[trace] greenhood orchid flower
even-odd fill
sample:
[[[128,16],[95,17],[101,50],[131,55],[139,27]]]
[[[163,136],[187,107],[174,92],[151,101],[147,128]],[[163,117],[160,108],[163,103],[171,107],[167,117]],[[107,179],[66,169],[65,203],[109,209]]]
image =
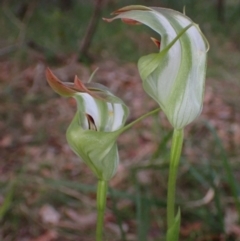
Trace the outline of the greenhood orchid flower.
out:
[[[62,96],[75,98],[77,102],[77,111],[67,131],[67,141],[72,149],[91,169],[100,180],[108,181],[115,174],[119,159],[116,140],[119,135],[128,115],[128,108],[119,98],[115,96],[105,87],[96,83],[91,83],[83,84],[76,76],[74,82],[75,83],[62,82],[47,68],[46,75],[48,82],[52,89]]]
[[[113,13],[115,16],[111,19],[103,19],[109,22],[118,19],[122,19],[124,23],[135,24],[145,24],[156,32],[161,36],[161,40],[152,39],[159,48],[159,52],[150,54],[139,59],[138,66],[143,83],[143,87],[148,94],[158,103],[172,125],[176,129],[181,129],[191,122],[201,113],[202,107],[205,82],[206,64],[206,54],[209,47],[206,39],[197,25],[185,15],[179,12],[173,10],[155,7],[150,8],[144,6],[135,5],[122,8]]]

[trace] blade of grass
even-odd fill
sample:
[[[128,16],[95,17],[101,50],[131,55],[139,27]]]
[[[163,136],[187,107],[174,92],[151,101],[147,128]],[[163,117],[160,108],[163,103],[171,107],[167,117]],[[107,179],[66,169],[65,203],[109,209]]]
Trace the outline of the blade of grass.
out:
[[[109,192],[111,200],[112,198],[113,206],[113,212],[117,220],[117,224],[118,224],[120,230],[121,238],[122,241],[126,241],[126,237],[122,224],[122,220],[119,214],[119,212],[117,206],[117,201],[114,195],[112,188],[109,187]]]
[[[201,172],[199,172],[198,168],[195,168],[195,167],[191,165],[189,168],[189,174],[190,174],[194,177],[197,182],[198,182],[203,186],[207,188],[209,187],[209,185],[208,181],[207,181],[205,176],[203,176]]]
[[[161,142],[160,141],[157,149],[153,154],[149,162],[151,163],[149,164],[153,164],[155,160],[157,160],[162,153],[166,148],[168,142],[171,138],[173,133],[173,131],[171,131],[167,133],[163,138]]]
[[[3,203],[0,207],[0,222],[4,216],[9,209],[13,200],[13,197],[15,185],[15,181],[14,181],[9,184],[9,189]]]
[[[161,202],[161,205],[151,202],[152,198],[150,198],[148,193],[149,189],[141,185],[137,177],[138,172],[143,170],[147,170],[151,169],[155,171],[160,169],[160,170],[169,168],[168,167],[168,162],[164,162],[159,165],[155,164],[150,164],[132,167],[131,170],[131,176],[132,176],[135,187],[136,193],[135,197],[136,196],[135,200],[136,204],[137,227],[138,227],[137,232],[138,241],[146,241],[147,239],[150,221],[150,211],[151,207],[155,205],[159,207],[166,207],[166,202]]]
[[[224,233],[224,215],[223,211],[224,209],[221,202],[221,194],[218,187],[217,188],[216,181],[218,178],[210,163],[209,162],[208,168],[209,174],[207,179],[211,182],[210,183],[211,186],[214,190],[215,195],[214,196],[214,201],[217,213],[216,220],[218,221],[216,226],[216,222],[214,222],[215,229],[216,227],[218,232]]]
[[[206,126],[211,132],[220,151],[220,155],[224,169],[225,169],[228,182],[229,185],[233,196],[235,205],[238,213],[238,218],[240,221],[240,202],[238,196],[238,191],[237,182],[234,176],[233,171],[230,164],[228,160],[228,157],[226,152],[218,135],[215,129],[209,122],[205,122]]]
[[[52,187],[50,188],[55,188],[57,189],[62,186],[65,186],[71,188],[75,190],[81,191],[85,193],[92,193],[96,192],[96,186],[92,185],[87,185],[76,182],[65,180],[64,180],[44,179],[43,181],[45,185]],[[126,192],[116,190],[112,189],[112,192],[115,197],[121,199],[121,198],[126,199],[128,199],[134,202],[135,202],[136,198],[137,197],[133,194],[130,194]],[[166,201],[164,200],[159,200],[159,198],[150,197],[146,197],[142,195],[139,196],[144,200],[147,200],[149,203],[149,205],[156,205],[161,207],[165,207],[166,205]],[[35,178],[30,179],[33,181],[34,179]]]
[[[141,198],[142,194],[141,193],[141,188],[140,184],[137,179],[136,171],[134,174],[135,183],[136,197],[136,209],[137,227],[137,240],[140,241],[146,241],[147,239],[148,230],[149,226],[149,210],[150,206],[146,199]]]

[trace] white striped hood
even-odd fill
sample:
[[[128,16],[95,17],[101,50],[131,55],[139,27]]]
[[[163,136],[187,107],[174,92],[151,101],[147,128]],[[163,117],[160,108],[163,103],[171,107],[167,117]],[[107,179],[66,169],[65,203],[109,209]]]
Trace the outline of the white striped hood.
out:
[[[141,57],[138,63],[139,72],[143,82],[143,87],[150,96],[157,101],[174,128],[178,129],[182,128],[194,120],[200,114],[202,107],[205,80],[206,66],[206,54],[209,47],[206,39],[196,24],[184,14],[173,10],[154,7],[151,8],[137,5],[133,5],[120,9],[112,14],[117,15],[111,19],[103,19],[109,22],[120,18],[125,22],[131,24],[137,24],[141,23],[147,25],[161,36],[161,41],[153,39],[159,48],[159,52]]]

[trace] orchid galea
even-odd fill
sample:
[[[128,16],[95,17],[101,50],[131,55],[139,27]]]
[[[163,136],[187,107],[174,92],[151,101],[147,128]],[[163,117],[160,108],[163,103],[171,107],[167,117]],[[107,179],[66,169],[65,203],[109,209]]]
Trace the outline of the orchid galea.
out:
[[[158,46],[159,52],[150,54],[139,59],[138,64],[139,72],[143,82],[143,88],[160,106],[162,110],[166,115],[169,121],[175,129],[181,129],[194,120],[200,113],[202,109],[203,97],[205,81],[206,65],[206,54],[209,47],[206,39],[197,25],[185,15],[179,12],[169,9],[159,8],[155,7],[151,8],[143,6],[129,6],[118,10],[113,13],[115,16],[111,19],[104,19],[109,22],[117,19],[121,19],[126,23],[133,24],[137,24],[141,23],[146,25],[159,34],[159,40],[153,39],[154,43]]]

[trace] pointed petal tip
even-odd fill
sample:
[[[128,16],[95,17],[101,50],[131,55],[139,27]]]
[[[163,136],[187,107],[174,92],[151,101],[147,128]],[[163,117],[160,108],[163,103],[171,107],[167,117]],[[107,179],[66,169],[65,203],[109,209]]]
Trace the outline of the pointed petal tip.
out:
[[[57,93],[63,96],[67,97],[71,97],[77,91],[75,91],[63,83],[54,75],[50,69],[50,68],[47,67],[46,70],[46,78],[48,83],[53,90]]]
[[[107,18],[102,18],[103,20],[107,22],[111,22],[115,19],[117,15],[120,15],[122,13],[134,10],[140,10],[144,11],[148,10],[148,11],[153,9],[150,8],[145,6],[139,5],[130,5],[119,9],[115,11],[110,14],[111,16],[115,16],[115,17],[109,19]],[[132,20],[131,19],[132,22],[129,21],[131,20],[124,19],[125,20],[121,19],[124,20],[122,21],[128,24],[135,25],[140,24],[142,23]]]
[[[75,75],[74,82],[74,87],[76,90],[77,91],[82,93],[86,93],[93,97],[93,98],[102,99],[99,96],[94,93],[84,85],[84,83],[76,76],[78,75]]]
[[[152,37],[151,38],[151,39],[153,42],[158,48],[159,50],[160,48],[160,41]]]
[[[74,82],[74,87],[75,87],[77,91],[81,92],[85,92],[88,93],[89,91],[88,90],[82,82],[78,77],[79,76],[75,75]]]
[[[74,83],[78,80],[78,76],[76,74],[74,77]]]
[[[47,80],[50,79],[52,79],[50,78],[54,75],[53,74],[49,67],[47,67],[45,73]]]
[[[102,19],[102,20],[109,23],[113,21],[113,19],[103,18]]]
[[[54,82],[58,82],[61,80],[58,80],[58,79],[53,73],[50,69],[50,68],[47,67],[45,72],[47,80],[51,87],[51,83],[52,85]]]
[[[51,72],[50,68],[48,66],[46,69],[46,73],[49,72]]]

